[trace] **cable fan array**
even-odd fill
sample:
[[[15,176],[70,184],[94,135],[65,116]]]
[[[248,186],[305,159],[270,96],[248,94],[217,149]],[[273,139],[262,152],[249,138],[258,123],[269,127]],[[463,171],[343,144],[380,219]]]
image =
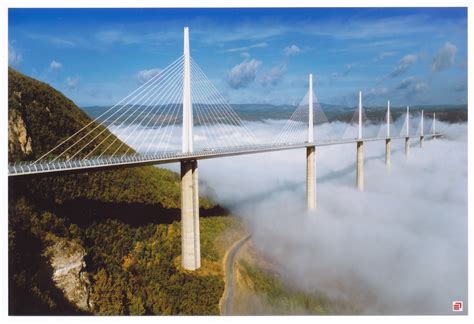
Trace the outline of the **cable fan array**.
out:
[[[361,125],[361,138],[380,138],[397,136],[406,136],[407,132],[407,114],[403,114],[399,119],[395,120],[389,110],[381,117],[379,109],[375,110],[372,109],[367,113],[361,101],[360,113],[358,107],[356,107],[350,121],[343,129],[342,136],[337,136],[338,130],[342,123],[337,126],[337,119],[334,124],[329,122],[318,101],[313,93],[313,113],[314,125],[319,127],[315,127],[314,141],[318,142],[325,141],[329,142],[341,139],[355,139],[359,137],[359,122]],[[282,145],[301,144],[308,141],[308,126],[309,116],[308,103],[309,91],[296,108],[274,141],[272,145]],[[421,116],[417,115],[413,120],[408,122],[409,135],[421,134]],[[425,124],[431,124],[429,132],[433,133],[434,118],[430,118],[430,116],[425,116]],[[328,139],[329,133],[333,135]]]
[[[224,148],[251,145],[257,144],[257,140],[251,131],[244,124],[240,118],[215,87],[195,61],[191,57],[191,93],[193,104],[195,142],[194,143],[195,147],[203,149]]]
[[[176,153],[181,152],[182,138],[184,56],[180,56],[173,62],[116,104],[102,112],[98,117],[73,133],[32,163],[52,163],[62,161],[72,161],[110,158],[119,159],[131,156]],[[191,86],[191,96],[193,116],[193,138],[195,151],[211,151],[223,149],[246,148],[257,145],[257,139],[219,92],[194,59],[190,58]],[[309,90],[273,142],[272,145],[282,145],[301,144],[308,140],[309,113],[308,106]],[[368,119],[362,106],[359,119],[359,109],[355,111],[350,124],[345,130],[343,138],[357,138],[359,120],[363,126]],[[313,119],[315,125],[330,124],[313,92]],[[378,134],[383,137],[382,130],[387,128],[387,117],[392,125],[392,119],[388,112]],[[410,122],[408,126],[406,117],[400,133],[405,133],[407,128],[411,128],[417,124]],[[316,141],[320,141],[323,134],[316,133],[314,137]]]
[[[76,131],[40,157],[33,163],[44,162],[53,163],[57,161],[65,161],[107,158],[117,158],[140,154],[144,155],[171,152],[177,152],[181,149],[183,81],[184,58],[181,56],[142,85],[117,103],[103,112],[96,118]],[[192,98],[195,150],[209,150],[256,144],[256,140],[253,134],[244,124],[240,118],[222,96],[195,61],[191,59],[191,94]]]
[[[309,91],[300,102],[291,116],[273,142],[274,145],[279,145],[303,143],[308,140],[309,110]],[[313,120],[314,125],[318,125],[329,122],[321,107],[314,93],[313,94]],[[317,139],[318,135],[315,133],[314,137]]]

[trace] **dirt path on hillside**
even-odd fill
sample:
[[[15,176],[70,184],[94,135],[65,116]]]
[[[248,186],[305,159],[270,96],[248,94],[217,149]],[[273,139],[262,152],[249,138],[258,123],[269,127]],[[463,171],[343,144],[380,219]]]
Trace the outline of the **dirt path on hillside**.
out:
[[[243,245],[250,239],[250,235],[247,235],[241,239],[233,244],[226,253],[224,260],[224,265],[225,287],[224,292],[220,304],[220,309],[221,315],[231,315],[231,311],[232,303],[234,292],[234,268],[235,258],[238,253]]]

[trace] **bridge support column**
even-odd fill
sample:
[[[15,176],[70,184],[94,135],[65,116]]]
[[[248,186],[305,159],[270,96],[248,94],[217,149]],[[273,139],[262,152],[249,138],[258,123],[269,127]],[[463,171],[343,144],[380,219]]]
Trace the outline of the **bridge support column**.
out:
[[[197,161],[183,161],[181,164],[181,223],[182,265],[185,270],[197,270],[200,266],[200,247],[199,224],[199,201],[198,184]]]
[[[386,139],[385,146],[385,163],[389,168],[391,165],[391,139]]]
[[[423,146],[424,136],[420,136],[420,148],[424,147]]]
[[[306,180],[307,207],[310,211],[316,208],[316,182],[315,159],[315,146],[308,146],[306,152],[307,161]]]
[[[410,137],[406,137],[405,140],[405,155],[407,156],[409,155],[410,147]]]
[[[364,166],[363,141],[358,141],[357,144],[357,150],[356,171],[356,181],[357,189],[360,191],[364,191]]]
[[[198,163],[196,159],[193,164],[192,175],[193,173],[193,209],[194,231],[194,240],[195,252],[196,268],[201,268],[200,249],[200,230],[199,207],[199,190],[198,167]]]

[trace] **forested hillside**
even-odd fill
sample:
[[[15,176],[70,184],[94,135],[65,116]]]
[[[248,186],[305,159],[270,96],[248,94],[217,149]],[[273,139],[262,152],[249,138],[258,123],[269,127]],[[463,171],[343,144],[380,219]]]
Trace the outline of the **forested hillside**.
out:
[[[9,310],[11,314],[212,314],[218,314],[218,302],[223,290],[223,280],[216,264],[220,256],[213,242],[227,230],[238,228],[237,221],[228,217],[210,217],[202,222],[202,235],[203,271],[188,273],[180,269],[179,176],[171,171],[150,166],[79,174],[9,179]],[[9,68],[9,113],[8,158],[10,162],[36,159],[89,122],[90,118],[70,100],[48,85]],[[224,212],[207,199],[201,197],[202,216]],[[69,276],[61,276],[55,265],[74,261],[77,271]],[[110,134],[106,129],[97,139]]]

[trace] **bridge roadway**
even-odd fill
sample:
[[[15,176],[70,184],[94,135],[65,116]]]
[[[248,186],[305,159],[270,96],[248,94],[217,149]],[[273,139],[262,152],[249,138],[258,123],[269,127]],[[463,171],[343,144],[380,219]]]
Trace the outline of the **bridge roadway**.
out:
[[[67,173],[84,172],[104,170],[116,168],[131,167],[172,163],[188,160],[198,160],[250,154],[252,154],[305,148],[312,146],[319,147],[324,146],[346,144],[361,142],[380,141],[400,139],[405,139],[406,135],[397,137],[383,137],[359,139],[333,140],[322,142],[306,143],[261,144],[241,146],[236,146],[220,149],[212,149],[197,151],[190,153],[184,153],[177,151],[164,153],[146,154],[138,154],[114,157],[90,158],[92,159],[46,162],[39,162],[35,163],[30,161],[9,164],[8,169],[8,177],[60,173]],[[423,135],[424,138],[433,137],[441,137],[442,135],[438,133]],[[421,138],[418,134],[409,138]]]

